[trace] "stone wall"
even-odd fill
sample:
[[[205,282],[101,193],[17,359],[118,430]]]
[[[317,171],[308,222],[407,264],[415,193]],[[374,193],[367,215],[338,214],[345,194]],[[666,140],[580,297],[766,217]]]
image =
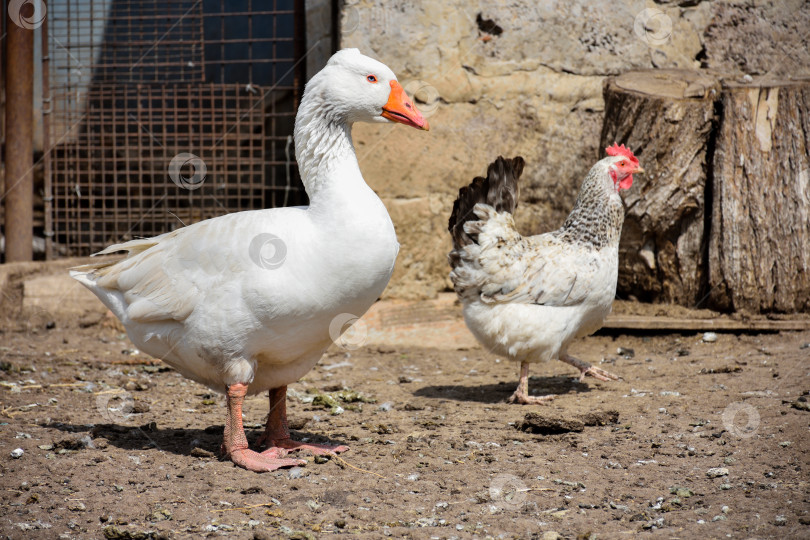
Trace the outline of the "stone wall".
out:
[[[348,1],[341,6],[341,47],[355,47],[389,65],[432,123],[428,133],[397,126],[361,124],[354,127],[355,142],[365,178],[385,202],[393,218],[402,247],[394,276],[385,294],[389,297],[428,298],[450,287],[445,256],[451,245],[445,226],[457,191],[497,156],[523,155],[527,161],[517,219],[523,233],[535,234],[559,227],[573,204],[582,178],[604,151],[597,147],[603,118],[602,83],[606,76],[641,68],[706,68],[757,75],[772,69],[779,76],[810,75],[810,58],[807,29],[810,25],[810,3],[799,0],[764,2],[589,0],[555,1],[519,0],[506,1],[362,0]]]

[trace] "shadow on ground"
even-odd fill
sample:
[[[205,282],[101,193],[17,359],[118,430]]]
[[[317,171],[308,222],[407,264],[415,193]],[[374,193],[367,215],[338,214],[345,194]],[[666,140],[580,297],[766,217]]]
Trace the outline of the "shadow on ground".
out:
[[[485,403],[492,403],[503,402],[513,393],[517,386],[517,381],[512,382],[501,382],[494,384],[464,386],[466,385],[441,385],[427,386],[416,390],[413,394],[420,397],[447,399]],[[590,392],[591,390],[587,383],[580,383],[576,377],[558,376],[554,377],[529,377],[529,394],[539,396],[551,394],[559,395]]]
[[[197,457],[219,457],[224,429],[222,425],[214,425],[201,429],[171,428],[160,428],[154,421],[143,425],[97,424],[93,425],[60,423],[41,424],[41,427],[55,429],[72,435],[60,441],[54,441],[54,449],[76,450],[81,448],[87,444],[81,440],[88,435],[92,440],[102,437],[111,445],[124,450],[144,450],[152,448],[180,455],[193,455]],[[344,441],[333,441],[324,437],[303,432],[291,431],[292,439],[310,442],[332,444],[348,444]],[[253,442],[250,447],[256,450],[255,443],[263,433],[262,429],[245,429],[248,441]]]

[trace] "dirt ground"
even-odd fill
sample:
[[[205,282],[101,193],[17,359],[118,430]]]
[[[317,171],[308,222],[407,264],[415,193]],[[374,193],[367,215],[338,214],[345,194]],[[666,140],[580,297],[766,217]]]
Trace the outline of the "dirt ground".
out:
[[[702,335],[597,335],[574,344],[571,353],[623,376],[620,382],[575,381],[571,367],[559,362],[534,367],[533,392],[560,394],[547,406],[521,406],[504,403],[516,385],[518,366],[498,360],[479,348],[445,350],[384,347],[333,347],[315,370],[289,389],[288,408],[297,436],[346,443],[351,449],[339,459],[263,474],[250,473],[218,459],[225,399],[134,350],[124,335],[108,324],[79,329],[57,327],[0,333],[0,480],[2,484],[1,535],[10,538],[318,538],[331,536],[437,538],[634,538],[810,538],[810,410],[810,332],[752,335],[719,334],[716,343],[703,342]],[[245,411],[249,441],[259,436],[267,410],[266,397],[248,398]]]

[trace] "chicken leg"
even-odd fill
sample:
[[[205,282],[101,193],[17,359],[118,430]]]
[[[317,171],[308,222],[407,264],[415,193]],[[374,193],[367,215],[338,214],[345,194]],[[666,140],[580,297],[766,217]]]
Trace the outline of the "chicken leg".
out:
[[[536,404],[545,403],[551,400],[556,396],[552,394],[543,396],[529,396],[528,391],[528,379],[529,363],[525,361],[521,363],[521,372],[518,387],[508,400],[509,403],[528,404]],[[586,376],[590,376],[602,381],[619,380],[618,376],[567,354],[561,354],[560,360],[573,366],[580,370],[580,382],[582,382]]]
[[[287,421],[286,408],[286,386],[269,390],[270,408],[265,431],[259,440],[259,446],[263,444],[268,448],[261,454],[273,456],[280,451],[288,451],[305,450],[314,455],[335,454],[348,450],[348,446],[342,445],[331,445],[299,442],[291,439]]]
[[[529,362],[522,361],[521,364],[521,369],[518,387],[508,400],[509,403],[528,404],[539,404],[551,401],[555,397],[554,395],[536,396],[529,396],[528,391],[528,382]]]
[[[578,359],[567,354],[561,354],[559,358],[562,361],[575,367],[580,370],[580,382],[582,382],[586,376],[590,376],[602,381],[619,380],[618,376],[614,374],[597,367],[593,366],[589,363]]]
[[[281,468],[307,464],[306,461],[298,459],[283,459],[287,452],[277,447],[274,452],[264,452],[260,454],[249,449],[242,421],[242,409],[244,398],[247,393],[248,385],[239,383],[227,386],[227,418],[224,431],[224,437],[221,452],[237,465],[248,470],[256,472],[268,472]]]

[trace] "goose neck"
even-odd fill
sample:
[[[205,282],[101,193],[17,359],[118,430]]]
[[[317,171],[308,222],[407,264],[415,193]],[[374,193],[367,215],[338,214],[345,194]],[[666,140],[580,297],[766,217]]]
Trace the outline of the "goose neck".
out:
[[[332,189],[342,187],[334,184],[357,179],[362,180],[351,135],[351,124],[326,110],[308,107],[303,102],[295,123],[295,141],[296,157],[304,186],[312,204]]]

